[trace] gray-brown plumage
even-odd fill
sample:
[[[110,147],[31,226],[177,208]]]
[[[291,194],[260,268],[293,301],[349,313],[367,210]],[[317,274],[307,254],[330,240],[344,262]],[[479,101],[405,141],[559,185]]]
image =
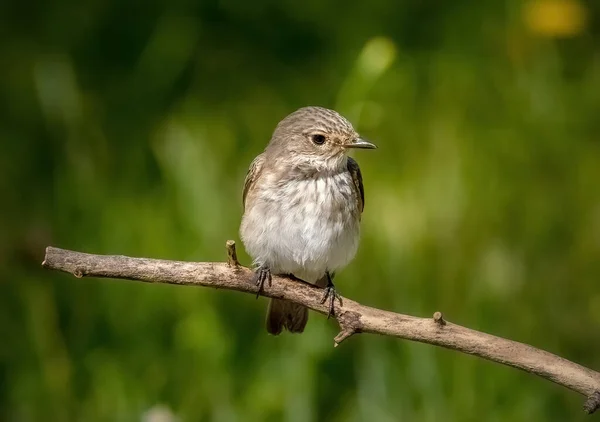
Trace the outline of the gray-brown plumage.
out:
[[[242,241],[257,267],[256,280],[260,290],[265,281],[270,281],[271,274],[286,274],[325,288],[323,301],[328,300],[332,314],[336,295],[332,280],[335,271],[344,267],[352,260],[357,251],[359,239],[359,224],[364,205],[364,192],[361,173],[357,162],[345,155],[350,148],[376,148],[373,144],[363,140],[346,119],[334,111],[319,107],[304,107],[289,115],[278,124],[269,143],[263,153],[256,157],[251,164],[245,181],[243,193],[244,213],[240,230]],[[303,332],[309,314],[304,306],[273,299],[269,304],[266,326],[269,333],[277,335],[285,328],[291,332]]]

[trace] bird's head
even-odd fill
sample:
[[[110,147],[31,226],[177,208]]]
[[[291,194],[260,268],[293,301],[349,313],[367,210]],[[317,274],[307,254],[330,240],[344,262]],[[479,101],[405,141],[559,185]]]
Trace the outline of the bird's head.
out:
[[[374,149],[376,146],[360,137],[349,121],[335,111],[320,107],[312,106],[301,108],[284,118],[277,126],[267,149],[279,158],[284,158],[297,165],[313,167],[319,169],[336,168],[345,163],[345,158],[348,151],[355,148]]]

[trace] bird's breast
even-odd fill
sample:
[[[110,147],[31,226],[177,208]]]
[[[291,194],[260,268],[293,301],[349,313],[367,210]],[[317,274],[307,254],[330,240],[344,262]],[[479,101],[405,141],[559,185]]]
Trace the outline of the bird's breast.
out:
[[[309,282],[314,282],[327,271],[333,271],[348,264],[357,251],[359,235],[359,215],[357,193],[351,176],[347,171],[331,175],[283,180],[267,177],[263,181],[257,188],[251,202],[246,204],[246,211],[242,222],[241,235],[247,250],[258,264],[267,263],[275,273],[291,273]]]

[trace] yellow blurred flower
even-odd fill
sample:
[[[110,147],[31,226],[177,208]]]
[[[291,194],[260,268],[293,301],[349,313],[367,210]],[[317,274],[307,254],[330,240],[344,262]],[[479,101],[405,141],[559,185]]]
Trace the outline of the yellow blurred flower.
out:
[[[524,7],[524,19],[529,29],[534,33],[541,36],[550,37],[568,37],[575,36],[584,31],[587,21],[587,11],[584,5],[578,0],[532,0]]]

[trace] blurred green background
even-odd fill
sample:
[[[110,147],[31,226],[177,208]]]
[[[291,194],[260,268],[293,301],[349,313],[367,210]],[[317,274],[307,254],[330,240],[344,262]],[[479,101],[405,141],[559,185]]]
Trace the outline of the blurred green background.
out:
[[[250,161],[264,148],[277,121],[300,106],[319,105],[337,109],[380,149],[356,154],[365,178],[366,200],[361,248],[355,261],[337,276],[340,293],[371,306],[428,317],[439,309],[453,322],[532,344],[598,370],[600,358],[600,5],[592,0],[405,1],[375,0],[364,2],[201,0],[8,2],[0,4],[0,185],[2,194],[0,246],[0,421],[536,421],[586,420],[580,395],[522,372],[435,347],[369,335],[356,337],[334,350],[335,322],[313,314],[304,335],[269,337],[263,328],[266,300],[232,292],[73,277],[40,269],[46,245],[90,252],[198,261],[225,260],[225,240],[238,237],[243,179]]]

